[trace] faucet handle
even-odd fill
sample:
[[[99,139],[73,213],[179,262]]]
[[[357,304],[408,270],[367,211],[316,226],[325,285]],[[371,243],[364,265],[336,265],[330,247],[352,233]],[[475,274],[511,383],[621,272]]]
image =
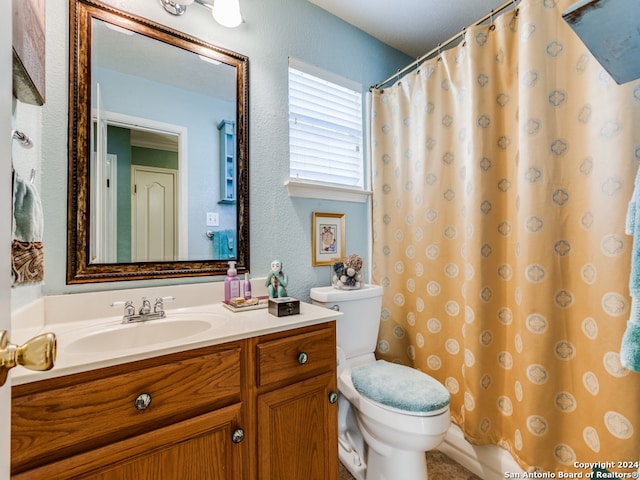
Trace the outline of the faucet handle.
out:
[[[157,297],[155,301],[154,308],[154,313],[156,313],[163,312],[164,304],[164,302],[170,302],[175,300],[175,297],[171,296],[166,296],[164,297]]]
[[[125,312],[125,315],[135,315],[135,308],[133,302],[134,301],[128,300],[126,302],[122,301],[117,301],[110,304],[110,308],[111,307],[115,308],[124,307]]]
[[[128,300],[130,301],[126,301],[124,307],[127,315],[135,315],[135,308],[133,302],[134,301]]]

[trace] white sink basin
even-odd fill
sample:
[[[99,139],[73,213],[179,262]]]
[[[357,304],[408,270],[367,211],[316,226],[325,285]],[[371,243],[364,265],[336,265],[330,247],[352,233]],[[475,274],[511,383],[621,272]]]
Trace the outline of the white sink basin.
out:
[[[215,327],[223,326],[228,320],[225,316],[207,313],[181,315],[171,318],[126,324],[122,323],[109,325],[98,330],[90,330],[87,334],[73,340],[66,345],[61,345],[63,350],[69,353],[113,352],[132,349],[179,340],[201,334]]]

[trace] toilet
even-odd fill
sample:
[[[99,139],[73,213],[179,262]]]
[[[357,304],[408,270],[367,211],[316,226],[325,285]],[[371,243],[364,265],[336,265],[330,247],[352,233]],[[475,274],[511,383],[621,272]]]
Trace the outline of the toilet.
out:
[[[338,415],[339,459],[356,480],[427,480],[426,451],[436,448],[443,440],[451,424],[449,408],[450,394],[443,385],[428,375],[412,368],[376,359],[374,355],[378,336],[383,288],[373,284],[354,290],[342,290],[331,287],[312,288],[310,292],[312,303],[343,312],[336,322],[337,335]]]

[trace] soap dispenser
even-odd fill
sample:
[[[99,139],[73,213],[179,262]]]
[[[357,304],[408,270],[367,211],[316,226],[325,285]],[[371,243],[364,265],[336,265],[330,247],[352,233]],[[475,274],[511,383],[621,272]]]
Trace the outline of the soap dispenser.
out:
[[[230,299],[240,297],[241,287],[241,282],[238,276],[237,277],[236,262],[234,261],[229,261],[228,263],[229,267],[227,271],[227,275],[224,281],[224,301],[226,304],[230,304]]]

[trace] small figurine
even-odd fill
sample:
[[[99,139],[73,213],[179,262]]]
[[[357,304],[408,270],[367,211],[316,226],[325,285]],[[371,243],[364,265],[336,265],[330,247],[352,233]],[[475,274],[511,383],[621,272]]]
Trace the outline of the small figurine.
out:
[[[268,288],[269,298],[278,298],[287,297],[286,289],[288,282],[288,276],[281,270],[282,264],[278,259],[271,262],[271,270],[268,275],[265,284]]]

